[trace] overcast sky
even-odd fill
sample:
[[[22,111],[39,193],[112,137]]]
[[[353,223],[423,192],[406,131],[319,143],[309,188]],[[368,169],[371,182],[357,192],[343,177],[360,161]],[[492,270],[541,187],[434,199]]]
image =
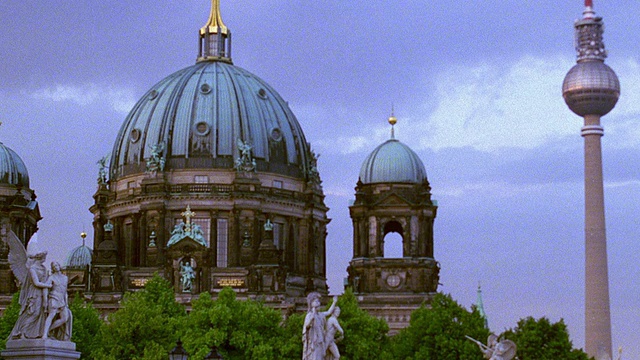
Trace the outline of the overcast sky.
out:
[[[561,95],[562,80],[575,61],[573,22],[582,15],[582,1],[496,1],[222,0],[223,20],[233,33],[233,63],[265,79],[290,103],[315,151],[321,154],[319,166],[331,219],[327,248],[330,291],[340,293],[352,251],[352,232],[348,209],[361,164],[369,152],[389,137],[388,116],[393,103],[397,118],[396,137],[413,148],[422,158],[439,208],[435,226],[435,257],[441,264],[441,289],[467,307],[475,302],[477,285],[481,281],[490,327],[496,333],[515,326],[518,319],[528,316],[565,319],[575,346],[584,347],[584,245],[582,120],[567,109]],[[207,22],[209,0],[37,1],[33,0],[5,0],[0,2],[0,49],[0,141],[16,151],[26,163],[43,217],[38,237],[63,261],[66,252],[81,243],[79,234],[84,228],[92,239],[90,206],[96,188],[97,160],[111,151],[117,132],[131,107],[151,86],[173,72],[195,63],[198,29]],[[639,304],[640,280],[640,165],[640,127],[637,120],[640,110],[640,30],[634,17],[640,13],[638,0],[595,1],[595,10],[607,23],[604,38],[610,57],[606,62],[618,73],[623,93],[617,106],[604,120],[603,153],[614,350],[623,345],[626,359],[640,358]]]

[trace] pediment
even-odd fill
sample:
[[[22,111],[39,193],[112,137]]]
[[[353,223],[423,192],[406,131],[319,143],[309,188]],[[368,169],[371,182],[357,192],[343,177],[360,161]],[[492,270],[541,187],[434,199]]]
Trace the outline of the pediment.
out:
[[[376,202],[375,206],[409,206],[412,204],[405,199],[397,194],[393,193],[382,198],[377,202]]]
[[[183,236],[180,240],[173,244],[169,245],[170,250],[173,251],[173,250],[181,252],[187,252],[187,253],[206,249],[205,245],[189,236]]]

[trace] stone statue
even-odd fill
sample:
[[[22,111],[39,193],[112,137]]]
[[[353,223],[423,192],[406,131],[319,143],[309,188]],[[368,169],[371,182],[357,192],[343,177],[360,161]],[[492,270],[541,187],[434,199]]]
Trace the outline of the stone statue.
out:
[[[490,334],[487,341],[487,345],[484,345],[483,343],[468,336],[465,337],[477,344],[482,352],[485,358],[491,360],[510,360],[515,357],[517,348],[515,343],[510,340],[502,340],[498,341],[498,337],[494,334]]]
[[[326,332],[326,317],[332,314],[336,306],[337,296],[333,298],[333,302],[329,310],[325,312],[318,312],[321,295],[317,292],[312,292],[307,295],[308,311],[304,323],[302,332],[303,338],[303,351],[302,360],[324,360],[327,352]]]
[[[190,261],[186,261],[181,264],[181,272],[180,270],[181,278],[182,292],[188,293],[192,292],[193,282],[196,276],[195,270],[193,268]]]
[[[308,167],[307,174],[309,181],[310,182],[314,184],[320,185],[322,181],[321,182],[320,176],[317,165],[317,162],[321,154],[317,154],[312,150],[310,153],[311,156],[308,162]]]
[[[336,360],[340,359],[340,354],[336,342],[341,341],[344,337],[344,331],[338,322],[338,318],[340,314],[340,307],[336,306],[327,321],[326,325],[325,342],[327,349],[325,360]],[[340,333],[338,337],[336,337],[336,333]]]
[[[240,157],[237,158],[235,162],[235,167],[237,171],[251,172],[255,170],[256,164],[255,159],[252,158],[251,154],[252,146],[247,143],[242,141],[241,139],[237,139],[237,147],[240,152]]]
[[[51,262],[51,274],[47,280],[47,284],[51,285],[48,297],[48,302],[46,310],[48,315],[45,321],[43,333],[43,338],[53,338],[62,341],[70,341],[71,337],[72,323],[72,314],[68,306],[68,297],[67,293],[68,277],[61,272],[61,265],[57,262]]]
[[[8,339],[29,339],[42,338],[46,316],[46,312],[48,293],[51,284],[47,282],[47,270],[44,265],[47,253],[39,250],[37,235],[33,236],[28,244],[28,249],[25,249],[21,241],[13,231],[9,230],[6,237],[6,241],[9,247],[8,261],[13,272],[21,287],[19,302],[21,306],[19,316]]]
[[[164,151],[165,147],[164,143],[160,143],[149,147],[151,148],[150,157],[146,158],[146,172],[155,175],[159,171],[163,172],[165,164],[165,159],[162,155],[163,151]]]
[[[171,236],[167,244],[167,247],[173,246],[185,238],[189,237],[201,245],[206,247],[207,245],[202,228],[198,225],[194,223],[185,224],[184,222],[179,222],[181,223],[176,224],[174,228],[171,233]]]
[[[107,184],[108,180],[107,179],[107,173],[108,166],[107,164],[109,156],[107,155],[100,159],[97,163],[99,166],[99,172],[98,176],[97,181],[99,185],[103,185]]]

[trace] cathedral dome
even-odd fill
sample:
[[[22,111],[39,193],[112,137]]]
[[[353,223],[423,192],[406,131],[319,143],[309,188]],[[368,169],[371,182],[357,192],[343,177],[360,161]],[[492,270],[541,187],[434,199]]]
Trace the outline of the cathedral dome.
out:
[[[363,184],[379,183],[414,183],[418,184],[427,180],[426,172],[424,165],[416,153],[407,146],[396,139],[392,138],[380,145],[367,157],[362,165],[359,176],[360,180]]]
[[[287,104],[273,88],[260,78],[228,61],[216,59],[202,58],[200,62],[174,73],[153,86],[137,103],[127,117],[119,132],[112,152],[111,179],[131,174],[138,174],[145,171],[145,159],[150,157],[154,146],[160,144],[165,160],[165,170],[214,168],[231,170],[240,155],[239,145],[246,144],[251,145],[251,155],[255,162],[256,171],[280,174],[305,179],[311,158],[309,147],[299,123]]]
[[[20,186],[25,188],[29,188],[29,178],[26,166],[20,157],[14,151],[0,142],[0,184],[6,184]]]
[[[90,265],[92,260],[92,250],[84,244],[71,251],[68,256],[65,266],[66,269],[85,269],[87,265]]]

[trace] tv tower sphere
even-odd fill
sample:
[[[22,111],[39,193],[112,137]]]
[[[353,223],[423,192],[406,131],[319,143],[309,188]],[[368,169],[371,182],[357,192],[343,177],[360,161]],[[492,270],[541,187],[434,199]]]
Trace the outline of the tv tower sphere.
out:
[[[610,112],[617,103],[620,93],[620,86],[618,78],[614,71],[602,61],[594,60],[577,63],[567,74],[563,83],[563,96],[568,107],[576,114],[583,117],[586,115],[598,115],[603,116]]]

